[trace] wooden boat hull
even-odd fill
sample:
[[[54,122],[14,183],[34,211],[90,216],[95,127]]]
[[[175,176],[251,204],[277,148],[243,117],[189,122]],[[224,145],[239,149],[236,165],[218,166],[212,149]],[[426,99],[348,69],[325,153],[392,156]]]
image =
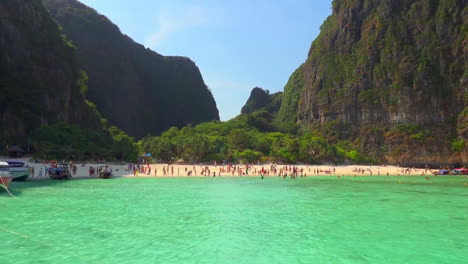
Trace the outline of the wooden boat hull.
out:
[[[112,174],[108,173],[100,173],[99,176],[100,179],[110,179],[112,176]]]
[[[55,180],[70,180],[72,178],[71,175],[67,174],[59,175],[55,175],[49,174],[49,178]]]
[[[58,169],[49,169],[48,171],[48,175],[50,179],[57,180],[69,180],[73,178],[68,170]]]
[[[98,177],[101,179],[108,179],[112,177],[113,176],[112,169],[107,165],[105,166],[101,166],[98,170]]]

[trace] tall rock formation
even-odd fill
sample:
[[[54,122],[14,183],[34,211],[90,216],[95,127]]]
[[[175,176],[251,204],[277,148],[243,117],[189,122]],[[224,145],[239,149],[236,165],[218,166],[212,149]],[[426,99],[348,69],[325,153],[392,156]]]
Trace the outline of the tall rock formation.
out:
[[[43,0],[51,14],[62,27],[65,33],[77,47],[80,60],[89,76],[89,98],[95,102],[99,111],[109,122],[118,126],[132,136],[140,137],[150,134],[156,135],[172,126],[181,126],[219,119],[219,115],[213,96],[205,84],[198,68],[190,59],[183,57],[167,57],[154,52],[135,42],[127,36],[122,34],[117,26],[94,10],[75,0]]]
[[[467,106],[468,102],[468,24],[468,7],[464,0],[333,0],[333,13],[322,25],[320,34],[311,46],[307,61],[294,73],[286,87],[283,102],[278,117],[282,121],[299,122],[304,128],[321,130],[332,140],[351,140],[364,151],[393,163],[425,164],[430,163],[446,164],[458,161],[468,162],[466,147],[462,142],[468,140]]]
[[[86,89],[86,75],[80,68],[77,60],[75,48],[60,31],[57,25],[40,0],[1,0],[0,5],[0,124],[0,142],[3,148],[5,144],[19,144],[27,142],[28,136],[41,126],[61,122],[77,124],[85,128],[100,128],[100,121],[96,113],[86,102],[84,96]]]

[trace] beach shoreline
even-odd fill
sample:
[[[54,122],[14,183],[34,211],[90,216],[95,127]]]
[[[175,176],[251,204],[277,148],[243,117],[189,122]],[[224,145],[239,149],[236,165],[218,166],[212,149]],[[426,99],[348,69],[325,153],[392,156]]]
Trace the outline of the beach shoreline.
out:
[[[277,177],[294,174],[298,177],[325,176],[412,176],[433,176],[433,172],[438,170],[429,169],[411,168],[394,166],[358,165],[341,165],[337,166],[325,165],[280,165],[276,164],[250,165],[212,165],[199,165],[191,164],[183,165],[177,164],[171,165],[158,163],[159,164],[140,165],[139,169],[136,173],[133,169],[134,164],[126,164],[122,165],[114,164],[108,164],[112,169],[114,177],[145,178],[167,178],[214,177],[260,177],[262,173],[266,177]],[[19,159],[7,159],[11,160],[24,162],[27,167],[34,168],[34,174],[29,178],[36,180],[49,178],[45,173],[46,168],[51,166],[43,163],[34,163],[28,158],[21,158]],[[76,174],[72,175],[74,179],[94,179],[98,176],[90,176],[89,171],[90,167],[97,169],[107,164],[87,163],[71,163],[77,166]]]

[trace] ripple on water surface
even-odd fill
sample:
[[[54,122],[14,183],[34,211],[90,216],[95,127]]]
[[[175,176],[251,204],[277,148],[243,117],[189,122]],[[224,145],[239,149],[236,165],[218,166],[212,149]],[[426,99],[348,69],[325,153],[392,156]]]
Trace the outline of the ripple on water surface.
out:
[[[0,192],[0,245],[1,263],[245,263],[464,263],[468,257],[468,190],[466,177],[434,177],[429,181],[422,177],[347,177],[339,179],[332,177],[319,177],[294,180],[245,178],[116,179],[108,180],[80,180],[63,182],[53,181],[14,183],[11,190],[19,199],[12,199],[5,192]]]

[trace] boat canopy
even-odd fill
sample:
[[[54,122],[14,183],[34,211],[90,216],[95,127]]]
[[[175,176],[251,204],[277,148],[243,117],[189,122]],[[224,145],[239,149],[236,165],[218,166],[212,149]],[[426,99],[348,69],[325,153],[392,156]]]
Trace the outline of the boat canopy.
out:
[[[14,161],[7,161],[8,165],[11,167],[22,167],[24,166],[24,162]]]

